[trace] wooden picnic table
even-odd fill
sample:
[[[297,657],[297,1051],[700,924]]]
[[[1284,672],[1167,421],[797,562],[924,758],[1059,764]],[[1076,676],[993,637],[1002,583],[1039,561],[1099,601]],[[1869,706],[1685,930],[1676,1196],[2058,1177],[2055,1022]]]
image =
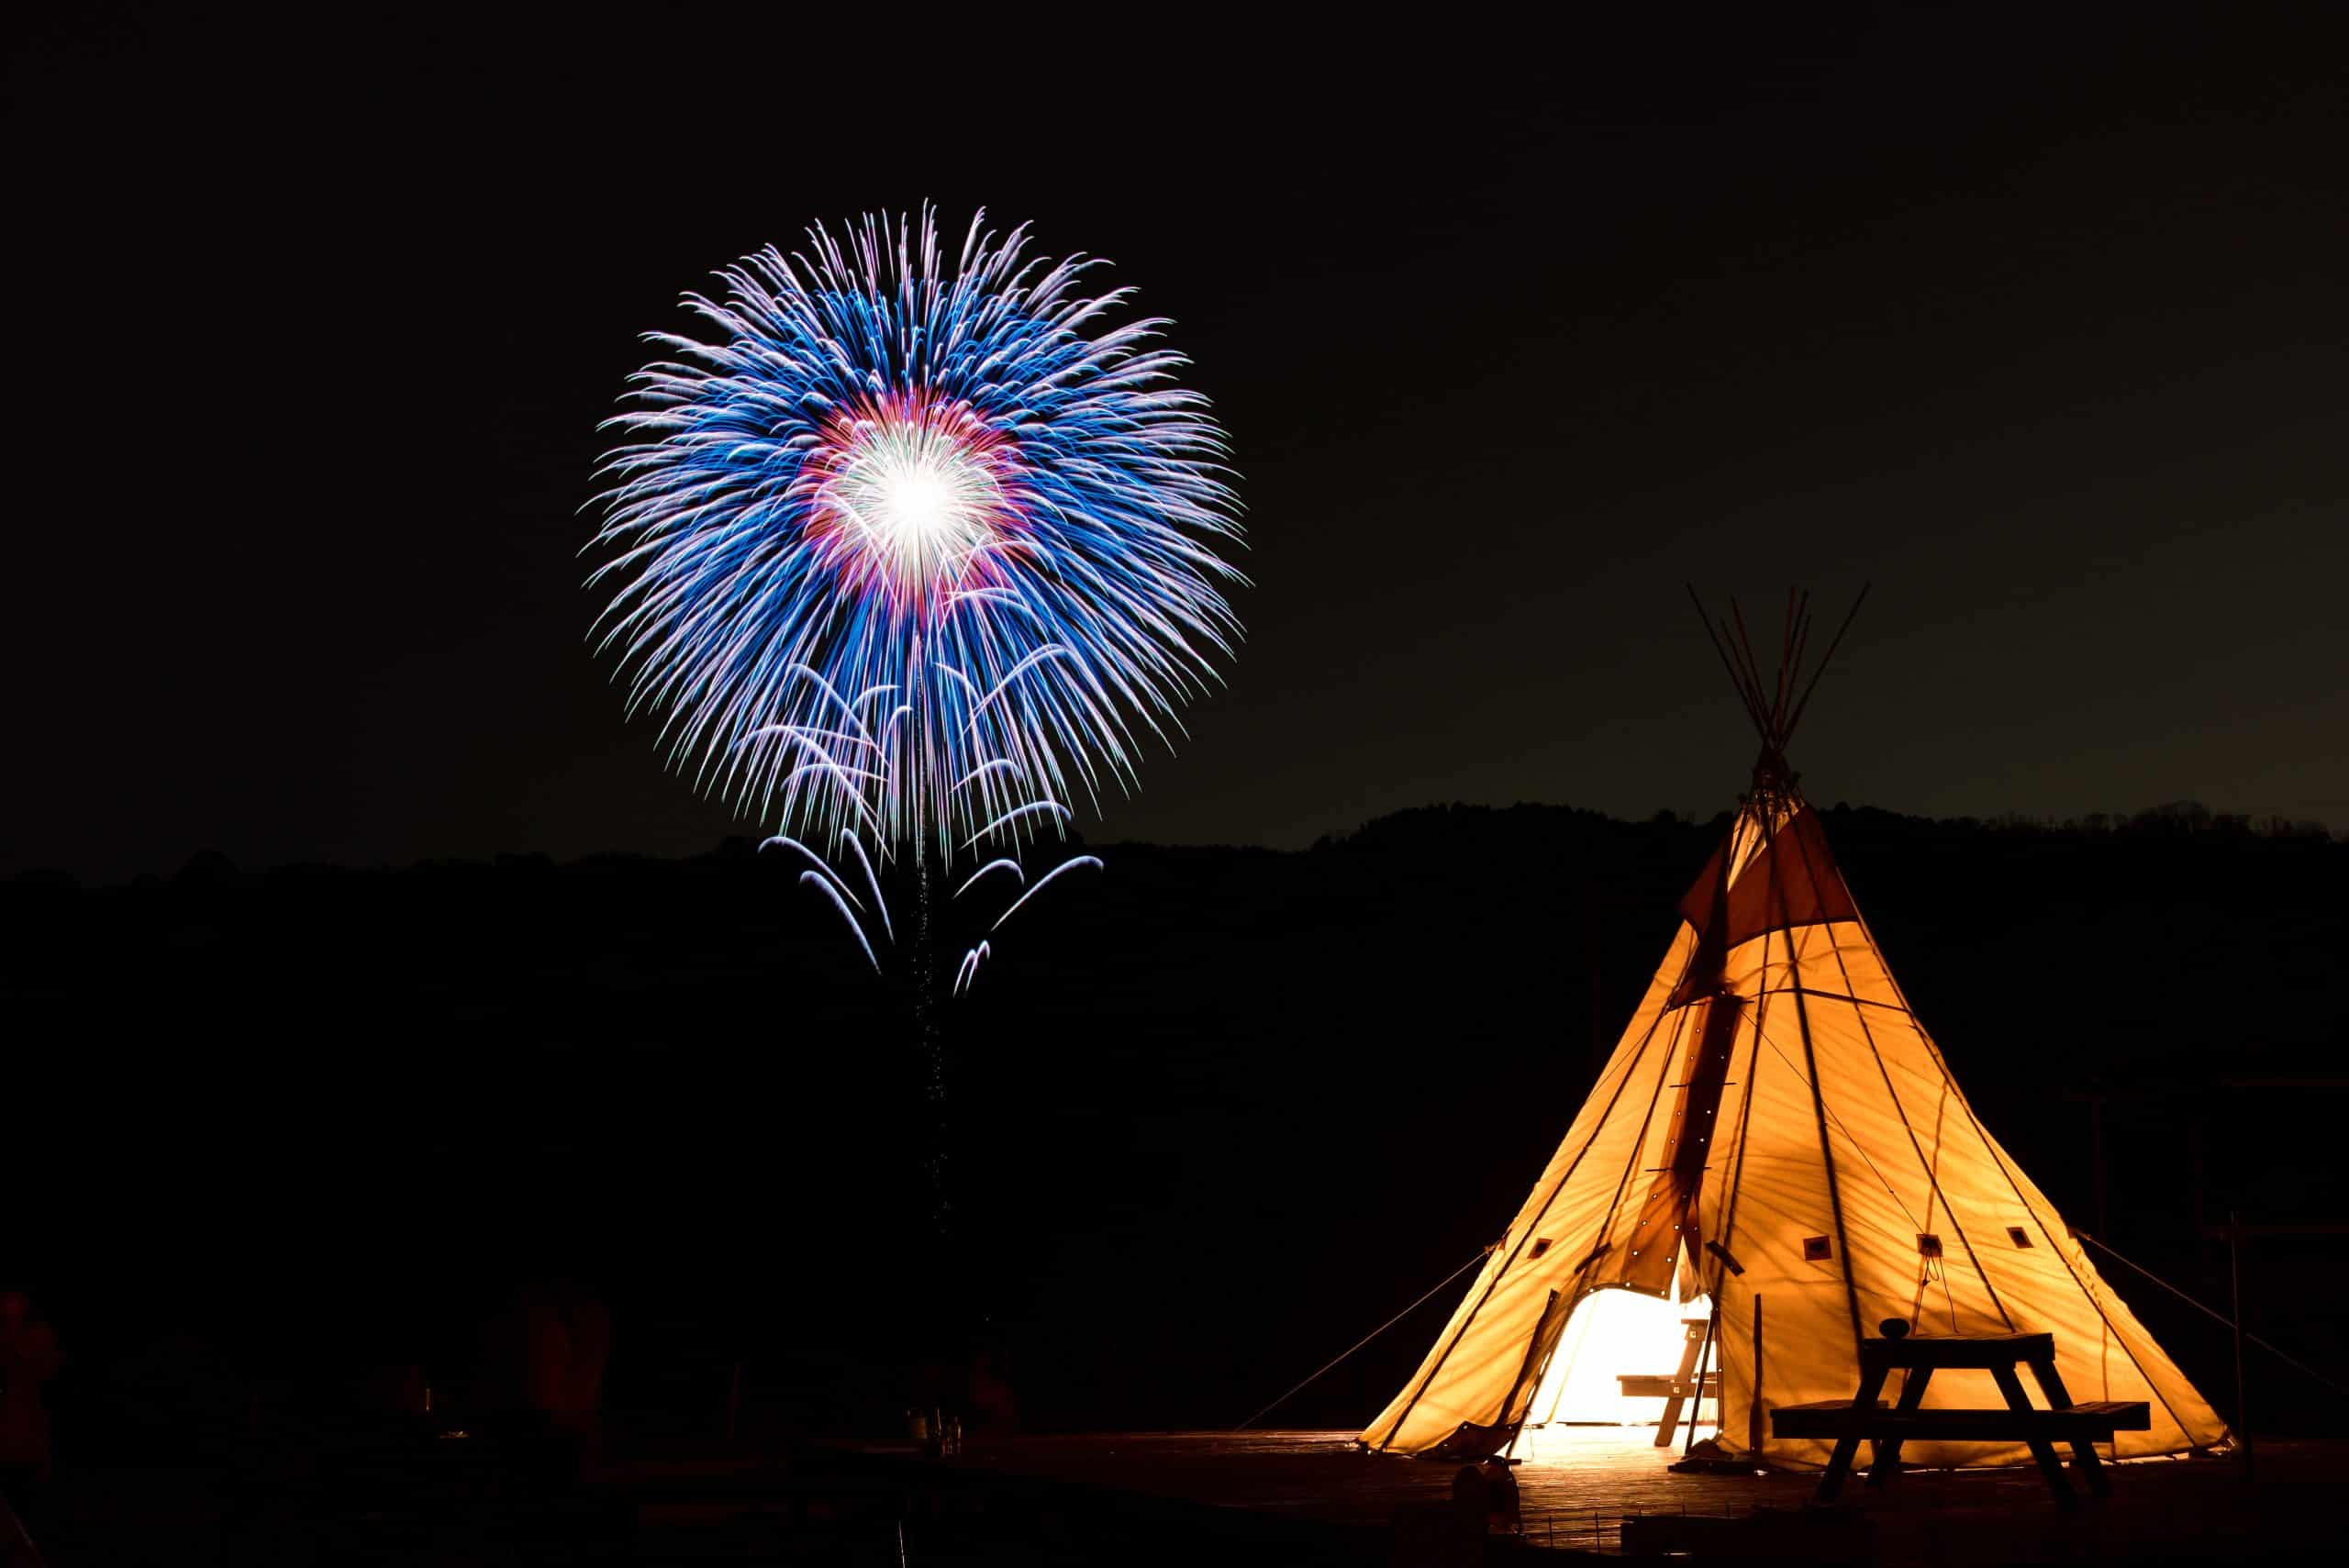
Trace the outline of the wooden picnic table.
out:
[[[1901,1447],[1909,1440],[2027,1443],[2059,1506],[2074,1506],[2077,1499],[2054,1448],[2058,1440],[2069,1444],[2077,1468],[2094,1496],[2110,1496],[2111,1485],[2093,1444],[2110,1440],[2115,1431],[2149,1429],[2149,1407],[2144,1401],[2074,1402],[2056,1370],[2052,1333],[1976,1336],[1911,1336],[1907,1321],[1896,1318],[1882,1323],[1882,1336],[1860,1340],[1860,1385],[1854,1398],[1780,1407],[1771,1412],[1773,1434],[1783,1438],[1834,1438],[1836,1445],[1816,1494],[1818,1503],[1831,1502],[1838,1495],[1864,1440],[1875,1450],[1867,1485],[1885,1485],[1898,1473]],[[1925,1409],[1920,1405],[1933,1372],[1943,1369],[1988,1370],[2006,1401],[2004,1407]],[[2017,1366],[2029,1366],[2048,1407],[2033,1407],[2018,1375]],[[1887,1410],[1878,1398],[1891,1372],[1906,1373],[1897,1404]]]

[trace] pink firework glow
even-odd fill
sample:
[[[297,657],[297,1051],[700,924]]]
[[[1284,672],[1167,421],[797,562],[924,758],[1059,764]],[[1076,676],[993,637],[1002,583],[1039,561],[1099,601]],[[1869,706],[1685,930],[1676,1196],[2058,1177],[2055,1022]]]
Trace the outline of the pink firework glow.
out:
[[[825,421],[793,484],[794,497],[804,504],[809,540],[816,558],[863,593],[885,600],[895,616],[927,623],[953,593],[995,584],[999,553],[1020,548],[1030,531],[1025,513],[1027,495],[1015,443],[963,402],[936,399],[918,391],[886,394],[844,406]]]

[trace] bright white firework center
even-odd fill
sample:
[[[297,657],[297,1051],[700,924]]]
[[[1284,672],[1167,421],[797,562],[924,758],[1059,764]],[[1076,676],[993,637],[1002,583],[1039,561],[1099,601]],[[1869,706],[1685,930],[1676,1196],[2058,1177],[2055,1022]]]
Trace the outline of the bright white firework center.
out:
[[[916,409],[856,421],[818,500],[846,544],[875,572],[912,599],[961,579],[976,551],[1000,539],[1008,501],[989,452],[947,419]]]

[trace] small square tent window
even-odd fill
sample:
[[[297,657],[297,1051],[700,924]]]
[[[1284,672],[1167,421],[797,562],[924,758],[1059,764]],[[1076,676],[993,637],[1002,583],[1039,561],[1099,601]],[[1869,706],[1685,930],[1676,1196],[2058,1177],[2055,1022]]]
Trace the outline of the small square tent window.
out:
[[[1530,1259],[1539,1259],[1550,1249],[1552,1242],[1549,1238],[1538,1238],[1534,1242],[1530,1253]]]
[[[2024,1228],[2018,1226],[2009,1226],[2007,1229],[2007,1234],[2016,1248],[2023,1250],[2031,1250],[2034,1245]]]
[[[1809,1262],[1824,1262],[1831,1259],[1832,1251],[1831,1239],[1825,1236],[1811,1236],[1804,1238],[1802,1244],[1804,1261]]]
[[[1922,1258],[1937,1259],[1943,1256],[1943,1246],[1941,1237],[1932,1233],[1919,1233],[1917,1237],[1918,1251]]]

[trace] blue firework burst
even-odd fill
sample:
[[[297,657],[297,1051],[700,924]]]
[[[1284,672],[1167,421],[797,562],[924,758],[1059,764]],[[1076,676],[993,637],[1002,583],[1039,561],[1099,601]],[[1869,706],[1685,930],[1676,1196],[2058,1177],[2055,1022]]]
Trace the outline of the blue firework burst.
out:
[[[720,272],[720,297],[685,296],[706,333],[648,335],[666,356],[633,377],[629,408],[609,422],[630,439],[607,454],[595,583],[610,587],[598,648],[618,651],[635,709],[660,713],[673,762],[706,790],[822,844],[846,834],[944,860],[995,840],[1020,841],[1066,818],[1070,801],[1131,787],[1144,734],[1172,740],[1182,707],[1216,678],[1241,632],[1225,591],[1241,579],[1217,550],[1241,538],[1223,436],[1201,397],[1175,382],[1186,359],[1160,343],[1161,319],[1112,324],[1130,291],[1085,292],[1093,261],[1030,259],[1025,228],[997,238],[975,217],[950,266],[929,211],[916,217],[868,217],[838,239],[819,224],[800,253],[764,250]]]

